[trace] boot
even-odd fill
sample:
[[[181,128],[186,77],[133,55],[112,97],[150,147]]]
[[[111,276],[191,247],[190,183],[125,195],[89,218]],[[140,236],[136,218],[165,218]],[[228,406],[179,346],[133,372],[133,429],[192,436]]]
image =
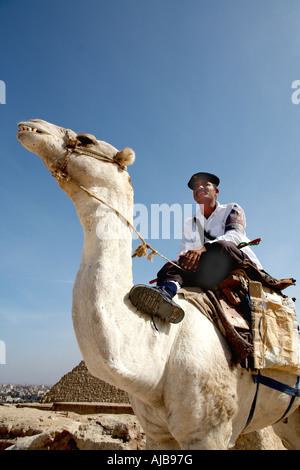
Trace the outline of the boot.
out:
[[[146,285],[136,285],[130,290],[129,297],[135,307],[142,311],[142,312],[151,316],[155,316],[169,323],[179,323],[184,317],[184,312],[180,306],[174,302],[171,296],[164,287],[150,287]]]

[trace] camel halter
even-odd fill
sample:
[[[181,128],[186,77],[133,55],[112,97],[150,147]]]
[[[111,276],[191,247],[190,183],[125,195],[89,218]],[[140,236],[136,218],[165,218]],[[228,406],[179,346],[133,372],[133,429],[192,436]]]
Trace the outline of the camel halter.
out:
[[[117,161],[100,152],[89,149],[82,150],[77,147],[78,140],[71,138],[67,131],[66,135],[67,137],[67,145],[66,143],[67,151],[63,162],[58,169],[52,171],[52,175],[57,181],[61,180],[72,183],[78,187],[89,196],[106,206],[111,210],[129,226],[136,234],[142,242],[135,250],[131,258],[138,257],[145,257],[152,262],[154,255],[158,255],[181,270],[185,271],[182,267],[173,262],[151,247],[151,245],[147,243],[127,218],[124,216],[116,209],[109,204],[98,197],[72,178],[67,171],[67,165],[71,155],[74,152],[78,154],[92,157],[102,161],[117,164],[121,169],[126,171],[126,166],[124,166]],[[148,254],[148,249],[151,252]]]

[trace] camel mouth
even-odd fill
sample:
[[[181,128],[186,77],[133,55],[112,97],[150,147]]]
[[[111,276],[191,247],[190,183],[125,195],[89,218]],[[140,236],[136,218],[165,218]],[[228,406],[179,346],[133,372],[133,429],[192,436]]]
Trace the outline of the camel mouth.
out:
[[[22,124],[19,124],[19,132],[35,132],[39,134],[46,134],[46,132],[42,131],[36,127],[26,126]]]
[[[33,126],[31,122],[30,125],[26,123],[20,123],[18,126],[18,134],[20,133],[24,133],[24,132],[28,133],[47,134],[47,132],[46,132],[37,126]]]

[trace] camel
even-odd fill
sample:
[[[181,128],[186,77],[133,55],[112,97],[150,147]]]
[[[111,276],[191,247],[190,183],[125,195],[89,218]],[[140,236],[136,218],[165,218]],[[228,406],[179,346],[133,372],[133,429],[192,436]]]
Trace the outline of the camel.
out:
[[[251,371],[233,363],[230,349],[226,340],[215,325],[179,293],[175,301],[186,311],[182,323],[172,324],[156,319],[154,325],[151,317],[136,309],[131,303],[128,294],[132,286],[132,244],[133,190],[127,168],[135,160],[134,150],[126,148],[121,151],[89,134],[80,134],[38,119],[19,123],[17,138],[26,149],[38,155],[56,179],[60,187],[73,201],[84,232],[82,259],[74,284],[72,314],[75,333],[84,360],[91,374],[129,393],[133,409],[146,434],[146,450],[226,450],[232,448],[239,434],[255,431],[272,425],[281,418],[291,403],[291,396],[260,384],[252,420],[245,428],[257,389]],[[279,435],[290,449],[300,449],[300,425],[299,400],[297,396],[285,417],[279,424]],[[264,374],[292,387],[296,384],[296,375],[280,371],[264,370]],[[113,234],[105,235],[111,223],[114,227]]]

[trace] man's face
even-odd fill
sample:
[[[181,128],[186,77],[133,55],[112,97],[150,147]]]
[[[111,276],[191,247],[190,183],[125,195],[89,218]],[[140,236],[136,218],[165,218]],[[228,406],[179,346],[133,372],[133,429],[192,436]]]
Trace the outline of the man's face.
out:
[[[198,204],[209,204],[210,206],[215,205],[216,199],[219,192],[219,189],[215,187],[212,183],[206,180],[200,179],[198,179],[194,185],[193,192],[193,196],[195,200]]]

